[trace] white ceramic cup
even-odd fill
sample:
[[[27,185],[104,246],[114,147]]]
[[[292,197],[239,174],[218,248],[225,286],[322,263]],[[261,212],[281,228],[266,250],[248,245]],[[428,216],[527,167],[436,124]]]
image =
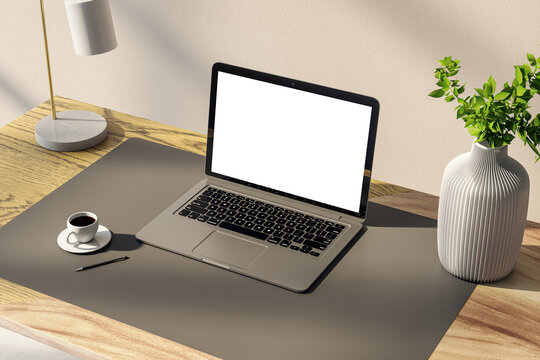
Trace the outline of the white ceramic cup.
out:
[[[99,227],[99,223],[98,218],[94,213],[85,211],[80,211],[82,212],[77,212],[69,216],[67,220],[67,227],[70,231],[67,237],[67,242],[71,244],[77,243],[86,243],[92,240],[96,234]],[[77,224],[77,219],[83,217],[88,217],[93,219],[93,222],[87,221],[78,221],[82,224]]]

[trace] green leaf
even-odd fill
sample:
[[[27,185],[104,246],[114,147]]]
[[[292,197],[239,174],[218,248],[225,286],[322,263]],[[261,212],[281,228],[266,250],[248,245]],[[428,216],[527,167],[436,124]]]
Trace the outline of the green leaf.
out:
[[[532,88],[537,90],[540,91],[540,80],[539,78],[535,78],[531,83],[530,85],[531,87]]]
[[[523,76],[521,71],[519,67],[517,66],[515,66],[515,79],[518,84],[521,84],[523,80]]]
[[[527,58],[531,65],[534,66],[537,64],[536,60],[534,56],[535,55],[533,55],[529,53],[527,53]]]
[[[479,136],[481,132],[482,131],[473,126],[468,126],[467,129],[471,136],[478,137],[478,134]]]
[[[439,98],[442,97],[445,93],[446,92],[441,89],[436,89],[438,90],[434,90],[430,93],[427,95],[435,98]]]
[[[540,126],[540,122],[539,115],[536,115],[533,121],[535,127],[539,127]]]
[[[475,91],[482,97],[484,97],[484,90],[477,88],[475,88]]]
[[[487,97],[493,94],[493,90],[490,83],[489,84],[489,80],[488,82],[484,83],[483,88],[483,92],[485,96],[486,97]]]
[[[526,90],[526,88],[522,87],[524,86],[521,86],[521,85],[516,88],[516,95],[520,97],[523,96]]]
[[[498,101],[505,100],[512,94],[509,92],[501,91],[501,92],[495,95],[494,100]]]
[[[446,102],[450,102],[454,100],[456,98],[452,95],[448,95],[445,99]]]
[[[488,80],[488,81],[490,85],[492,90],[491,94],[493,94],[495,92],[496,88],[496,83],[493,77],[492,78],[491,74]]]
[[[458,88],[458,94],[462,94],[465,90],[465,85],[464,85]]]
[[[465,106],[459,106],[457,113],[457,118],[458,118],[462,117],[465,113]]]

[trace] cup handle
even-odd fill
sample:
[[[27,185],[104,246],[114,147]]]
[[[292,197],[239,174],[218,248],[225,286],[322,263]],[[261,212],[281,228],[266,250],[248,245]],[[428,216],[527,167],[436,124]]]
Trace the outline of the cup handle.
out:
[[[72,231],[67,235],[66,240],[68,244],[72,244],[72,245],[77,243],[79,241],[75,240],[75,242],[70,242],[69,239],[70,236],[76,232]]]

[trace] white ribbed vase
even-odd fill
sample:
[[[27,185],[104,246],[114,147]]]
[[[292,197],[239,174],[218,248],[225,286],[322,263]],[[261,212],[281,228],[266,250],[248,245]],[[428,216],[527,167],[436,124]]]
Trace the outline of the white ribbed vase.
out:
[[[441,263],[448,272],[461,279],[473,282],[490,282],[503,278],[511,272],[518,259],[523,238],[528,207],[529,191],[529,180],[527,172],[521,164],[509,156],[507,146],[491,149],[488,145],[481,143],[473,143],[472,150],[453,159],[445,169],[442,182],[438,215],[438,252]]]

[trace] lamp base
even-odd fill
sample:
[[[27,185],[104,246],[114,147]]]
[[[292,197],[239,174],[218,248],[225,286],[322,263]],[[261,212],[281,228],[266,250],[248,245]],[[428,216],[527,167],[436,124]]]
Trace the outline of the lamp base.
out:
[[[51,115],[43,118],[35,125],[35,136],[38,144],[47,149],[55,151],[77,151],[86,149],[94,146],[102,142],[107,137],[107,121],[100,115],[89,111],[75,110],[57,112],[57,119],[53,120]]]

